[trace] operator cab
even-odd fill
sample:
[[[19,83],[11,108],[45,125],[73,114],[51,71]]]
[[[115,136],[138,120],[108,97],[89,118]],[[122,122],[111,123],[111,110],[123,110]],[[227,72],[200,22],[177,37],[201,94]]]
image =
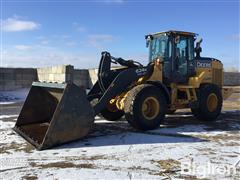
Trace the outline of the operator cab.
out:
[[[161,32],[148,35],[145,36],[147,45],[149,49],[149,62],[154,62],[157,58],[161,60],[163,64],[163,75],[165,83],[173,83],[171,82],[180,83],[187,83],[190,76],[192,76],[195,74],[194,61],[194,42],[197,34],[189,32],[177,31],[168,31],[166,32]]]

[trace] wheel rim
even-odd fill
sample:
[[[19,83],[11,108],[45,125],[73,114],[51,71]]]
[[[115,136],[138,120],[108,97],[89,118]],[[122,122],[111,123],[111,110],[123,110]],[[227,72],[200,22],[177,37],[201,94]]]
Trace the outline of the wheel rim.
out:
[[[216,94],[212,93],[208,96],[207,101],[207,107],[209,112],[213,112],[214,111],[217,109],[218,102],[218,98],[217,98]]]
[[[154,119],[155,118],[156,118],[159,113],[160,109],[160,105],[158,101],[155,97],[149,97],[145,99],[142,105],[142,113],[145,119],[150,120]]]

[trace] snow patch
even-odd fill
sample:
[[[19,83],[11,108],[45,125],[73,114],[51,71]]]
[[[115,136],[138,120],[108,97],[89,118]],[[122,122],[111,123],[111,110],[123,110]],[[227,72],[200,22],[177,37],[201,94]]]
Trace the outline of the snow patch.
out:
[[[0,119],[12,118],[13,117],[18,117],[18,115],[0,115]]]

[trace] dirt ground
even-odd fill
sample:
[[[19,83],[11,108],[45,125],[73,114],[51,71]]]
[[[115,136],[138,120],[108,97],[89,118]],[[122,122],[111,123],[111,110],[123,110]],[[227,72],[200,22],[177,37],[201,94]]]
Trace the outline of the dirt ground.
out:
[[[0,175],[0,179],[239,179],[240,177],[240,117],[240,88],[235,86],[235,92],[224,104],[222,112],[217,121],[213,122],[198,122],[192,115],[189,110],[178,111],[173,115],[168,115],[165,120],[164,124],[158,129],[146,132],[138,131],[130,127],[123,117],[122,121],[112,122],[106,121],[98,117],[91,133],[88,138],[64,145],[48,150],[42,151],[38,151],[12,130],[22,106],[22,102],[0,104],[0,134],[1,138],[0,147],[0,160],[1,164]]]

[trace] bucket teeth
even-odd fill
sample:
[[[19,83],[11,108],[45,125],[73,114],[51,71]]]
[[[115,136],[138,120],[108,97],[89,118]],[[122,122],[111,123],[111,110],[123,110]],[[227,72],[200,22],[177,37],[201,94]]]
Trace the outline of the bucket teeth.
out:
[[[94,121],[94,112],[87,98],[85,90],[82,89],[72,83],[63,84],[34,82],[31,88],[15,125],[14,130],[18,133],[39,150],[46,149],[65,143],[79,139],[85,137],[88,133]]]

